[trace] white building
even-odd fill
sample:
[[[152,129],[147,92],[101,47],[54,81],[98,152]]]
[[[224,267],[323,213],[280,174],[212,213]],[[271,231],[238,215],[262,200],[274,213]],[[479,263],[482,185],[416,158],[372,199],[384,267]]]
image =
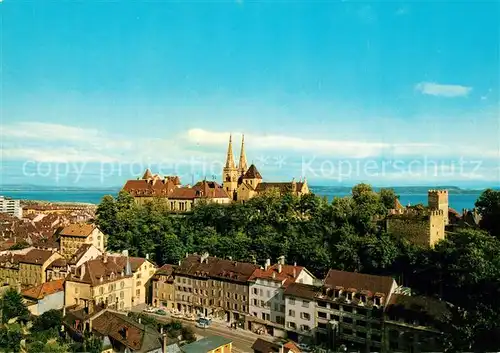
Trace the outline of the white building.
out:
[[[295,265],[286,265],[283,255],[276,265],[270,266],[270,260],[266,261],[265,269],[256,269],[249,280],[249,313],[250,329],[254,331],[261,329],[265,329],[268,333],[276,337],[286,337],[285,324],[286,306],[285,302],[284,291],[290,284],[295,283],[313,284],[316,278],[308,271],[304,267]]]
[[[20,204],[20,200],[16,200],[2,196],[0,196],[0,211],[1,213],[5,213],[18,218],[21,219],[22,217],[22,208]]]
[[[287,333],[287,336],[295,341],[301,342],[305,340],[314,338],[316,329],[316,302],[315,295],[322,289],[320,287],[308,284],[298,283],[291,283],[284,292],[286,312],[285,325]]]

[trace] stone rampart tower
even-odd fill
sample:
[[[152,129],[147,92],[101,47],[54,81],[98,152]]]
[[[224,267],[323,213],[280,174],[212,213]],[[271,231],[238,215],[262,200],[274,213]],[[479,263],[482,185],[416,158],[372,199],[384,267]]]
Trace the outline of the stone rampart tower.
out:
[[[449,224],[448,211],[449,207],[448,196],[448,190],[428,190],[428,207],[432,210],[443,210],[444,224],[447,225]]]

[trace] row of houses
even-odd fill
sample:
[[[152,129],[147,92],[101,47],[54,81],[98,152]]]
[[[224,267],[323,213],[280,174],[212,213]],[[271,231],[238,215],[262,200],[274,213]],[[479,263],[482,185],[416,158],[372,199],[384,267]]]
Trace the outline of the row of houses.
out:
[[[236,323],[251,331],[305,343],[322,344],[332,348],[343,344],[354,349],[377,351],[384,349],[421,351],[438,349],[442,339],[440,323],[444,321],[449,312],[446,303],[430,298],[410,295],[409,291],[398,286],[394,278],[334,270],[330,270],[324,279],[318,279],[305,268],[296,264],[286,264],[283,256],[272,266],[269,260],[262,266],[204,255],[187,255],[178,265],[163,265],[151,279],[153,305],[188,314],[200,314]]]

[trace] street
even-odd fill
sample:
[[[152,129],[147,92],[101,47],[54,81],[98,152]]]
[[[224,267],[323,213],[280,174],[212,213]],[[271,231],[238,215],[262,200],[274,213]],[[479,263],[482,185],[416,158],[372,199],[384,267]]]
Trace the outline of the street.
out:
[[[173,320],[179,320],[185,325],[191,326],[197,336],[205,337],[213,335],[221,336],[233,340],[233,351],[237,353],[250,353],[254,351],[251,348],[257,338],[261,338],[272,342],[276,340],[269,336],[258,335],[252,332],[240,328],[236,329],[231,329],[227,327],[227,323],[212,322],[211,326],[203,329],[196,327],[196,322],[176,318],[172,318],[169,316],[163,316],[152,313],[143,312],[141,307],[137,307],[132,309],[133,312],[139,312],[153,317],[160,322],[167,323]]]

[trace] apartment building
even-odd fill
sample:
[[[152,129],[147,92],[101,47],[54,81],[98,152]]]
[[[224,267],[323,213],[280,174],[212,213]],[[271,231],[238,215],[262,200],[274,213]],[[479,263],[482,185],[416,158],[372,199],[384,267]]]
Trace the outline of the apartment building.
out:
[[[295,283],[314,284],[315,278],[308,270],[301,266],[285,264],[285,259],[282,255],[276,264],[271,267],[269,258],[263,269],[256,269],[249,279],[249,292],[250,296],[249,307],[250,307],[249,324],[250,329],[254,331],[259,330],[265,330],[271,335],[277,337],[286,337],[285,323],[286,307],[285,302],[284,291],[290,284]]]
[[[145,258],[137,257],[128,257],[128,250],[124,250],[121,255],[113,254],[108,255],[113,261],[124,268],[126,267],[127,261],[130,263],[133,276],[132,291],[133,294],[132,299],[132,304],[133,306],[146,303],[148,283],[150,279],[156,271],[156,265],[149,260],[149,255]]]
[[[346,345],[350,349],[381,351],[383,336],[383,311],[385,306],[389,301],[397,286],[393,278],[384,276],[378,276],[334,270],[330,270],[324,280],[323,286],[316,296],[317,313],[316,317],[317,323],[317,331],[316,340],[322,342],[328,342],[328,347],[335,348],[342,344]]]
[[[19,281],[19,260],[21,255],[9,253],[5,255],[0,256],[0,280],[1,284],[6,285],[12,286],[16,285]]]
[[[73,269],[66,279],[65,286],[65,307],[74,307],[84,308],[93,305],[105,306],[113,309],[122,310],[126,310],[132,307],[134,280],[131,263],[130,259],[126,259],[124,264],[120,261],[115,261],[117,258],[110,257],[106,254],[96,259],[88,261],[79,267]]]
[[[249,295],[247,282],[250,277],[259,266],[253,264],[211,257],[206,253],[202,255],[187,255],[174,270],[175,278],[175,302],[178,310],[190,313],[200,313],[206,316],[211,315],[222,318],[229,322],[233,321],[243,323],[248,313],[248,301]]]
[[[19,278],[21,285],[26,287],[37,286],[45,282],[46,282],[46,269],[52,262],[62,257],[59,253],[47,250],[33,249],[26,254],[19,257]]]
[[[159,268],[155,273],[151,279],[152,295],[152,304],[156,307],[162,306],[171,309],[175,309],[175,276],[174,272],[175,266],[167,264]]]
[[[399,294],[393,294],[390,299],[388,304],[385,309],[384,330],[384,351],[422,352],[436,352],[443,351],[443,337],[444,326],[450,314],[448,305],[444,302],[432,298],[420,296],[414,296]]]
[[[23,211],[20,202],[20,200],[16,200],[2,196],[0,196],[0,211],[1,213],[5,213],[18,218],[21,219],[23,214]]]
[[[60,233],[60,252],[65,258],[70,259],[80,249],[83,244],[93,244],[99,251],[104,252],[105,250],[105,236],[96,225],[84,223],[74,223],[64,228]]]
[[[292,283],[284,290],[285,302],[285,311],[286,315],[285,320],[285,326],[287,333],[287,337],[299,343],[311,343],[315,337],[317,324],[316,315],[316,296],[321,289],[321,286],[299,283]]]

